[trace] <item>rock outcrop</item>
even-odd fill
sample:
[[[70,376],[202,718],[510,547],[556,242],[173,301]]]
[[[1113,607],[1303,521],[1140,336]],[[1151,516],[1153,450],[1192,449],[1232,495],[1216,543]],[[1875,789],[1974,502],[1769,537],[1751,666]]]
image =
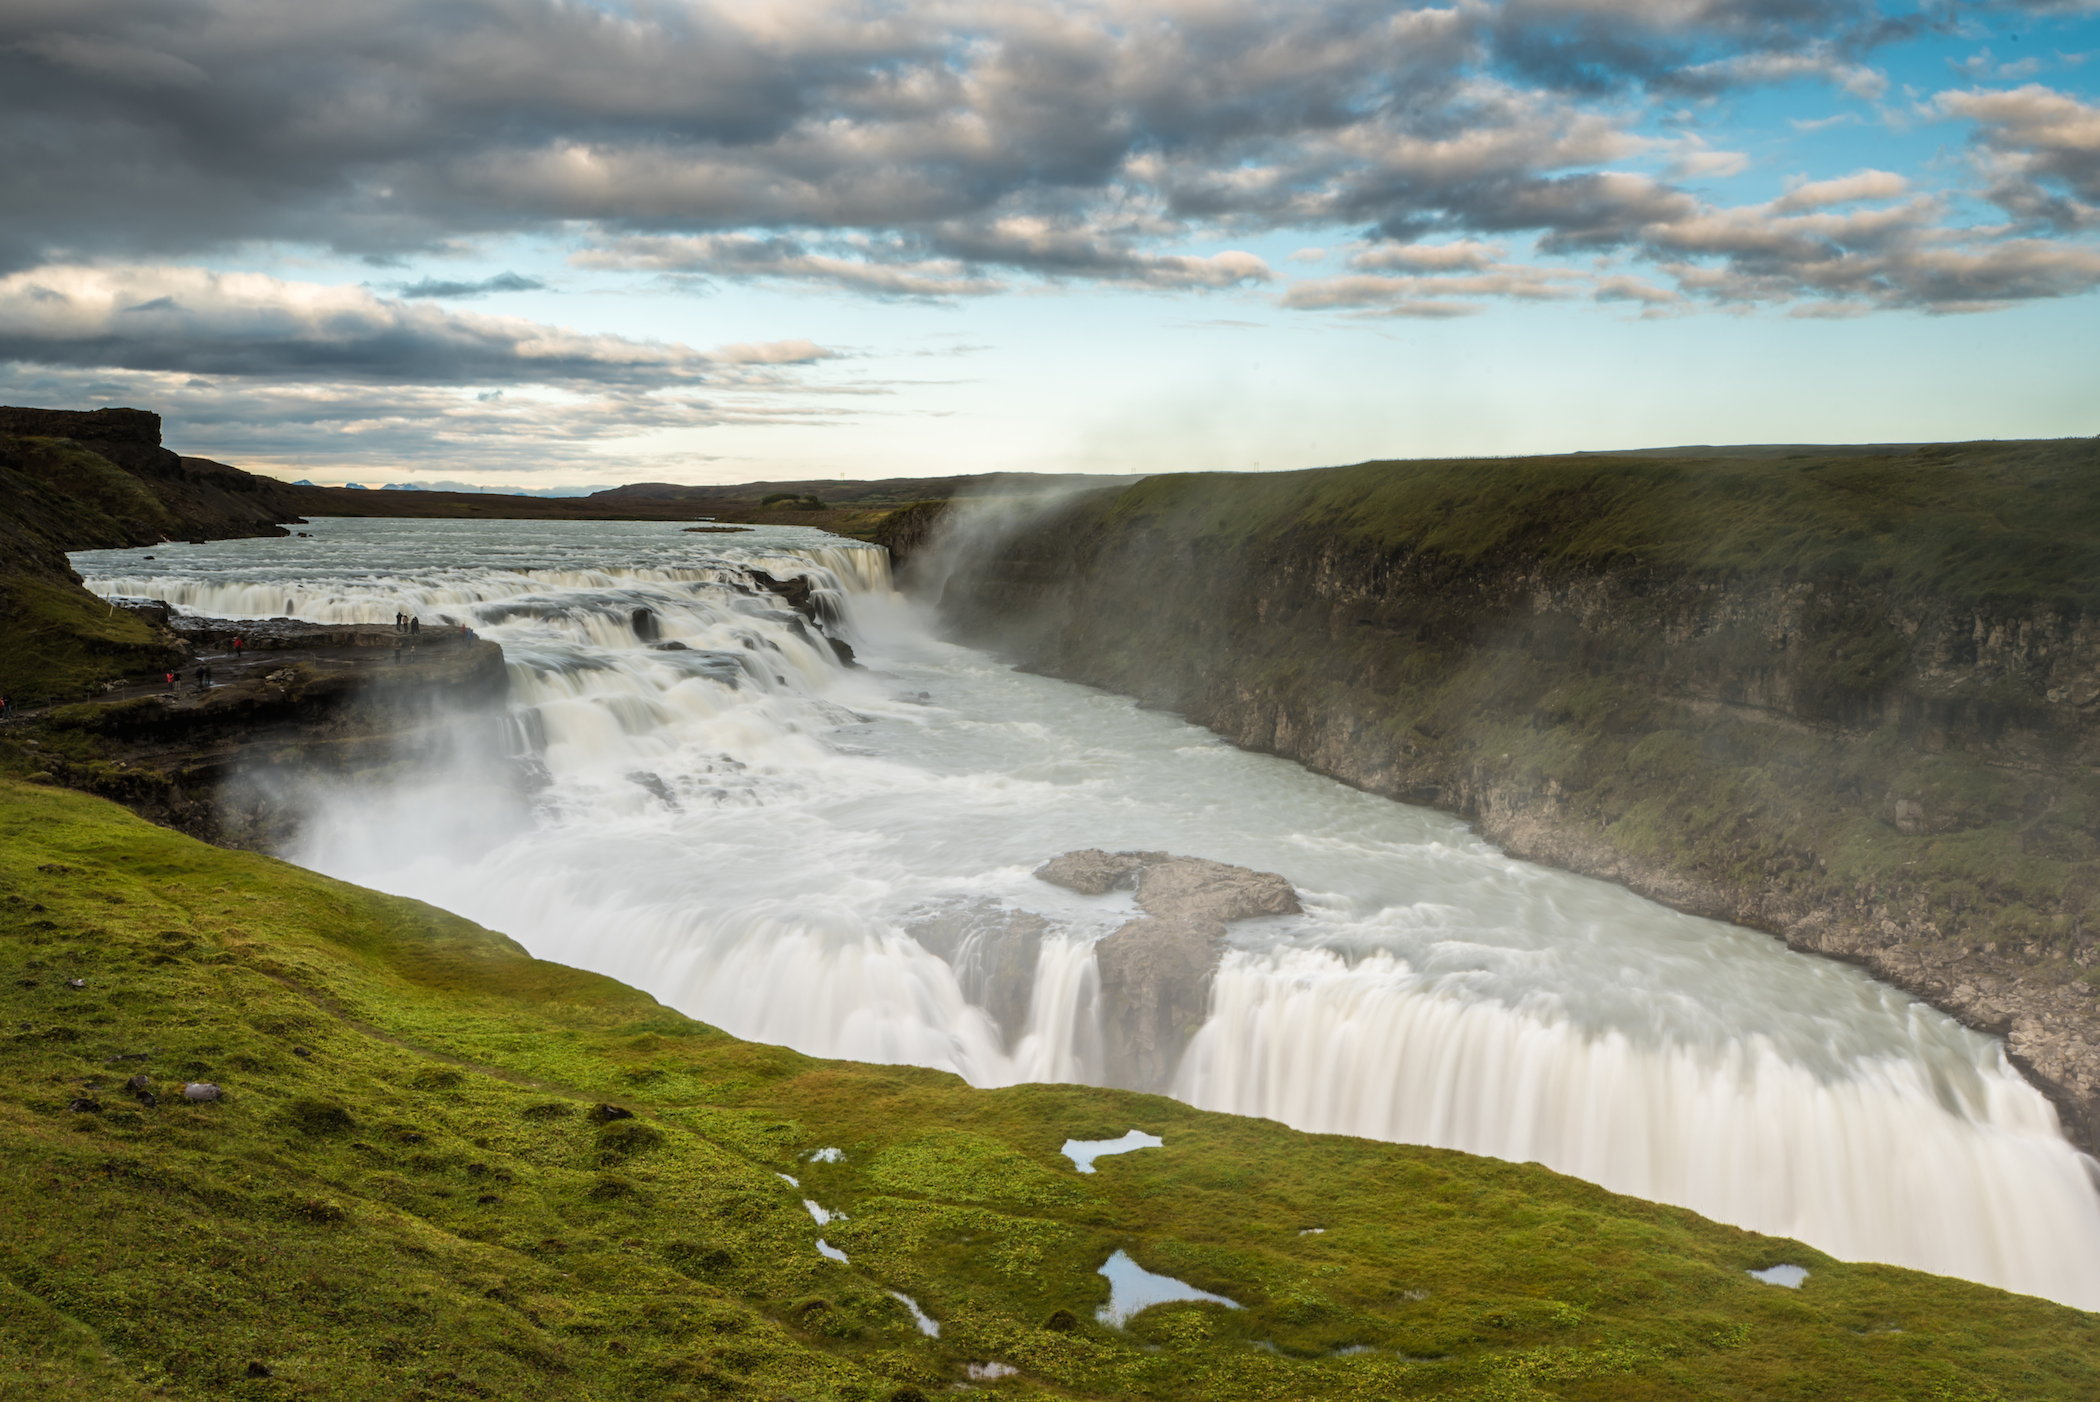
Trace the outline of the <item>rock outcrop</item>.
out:
[[[989,899],[955,903],[926,912],[906,925],[906,930],[922,946],[951,965],[965,999],[986,1011],[998,1025],[1007,1048],[1011,1050],[1025,1029],[1034,990],[1037,963],[1048,922],[1033,912],[1008,909]]]
[[[1038,879],[1092,896],[1132,888],[1142,915],[1096,944],[1104,1081],[1132,1089],[1163,1092],[1170,1087],[1183,1050],[1208,1015],[1211,980],[1227,947],[1226,924],[1261,916],[1294,914],[1302,910],[1294,890],[1281,875],[1161,852],[1109,852],[1089,848],[1057,856],[1035,871]]]

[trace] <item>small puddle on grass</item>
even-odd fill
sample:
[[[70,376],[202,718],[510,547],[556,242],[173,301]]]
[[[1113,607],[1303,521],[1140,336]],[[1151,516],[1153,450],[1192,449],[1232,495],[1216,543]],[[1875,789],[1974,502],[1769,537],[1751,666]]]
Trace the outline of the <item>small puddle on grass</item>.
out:
[[[1147,1271],[1119,1248],[1097,1272],[1109,1279],[1112,1299],[1096,1312],[1099,1322],[1120,1328],[1130,1318],[1145,1309],[1156,1305],[1186,1301],[1219,1303],[1233,1309],[1241,1308],[1237,1303],[1219,1295],[1203,1291],[1176,1279]]]
[[[1096,1141],[1066,1140],[1060,1151],[1073,1161],[1078,1171],[1083,1174],[1095,1174],[1094,1160],[1099,1157],[1130,1152],[1139,1149],[1164,1146],[1162,1138],[1133,1129],[1120,1139]]]
[[[928,1317],[914,1299],[898,1291],[892,1290],[888,1292],[892,1297],[905,1305],[910,1312],[916,1325],[921,1333],[929,1337],[939,1337],[940,1329],[938,1322]]]
[[[1798,1290],[1810,1273],[1803,1267],[1783,1264],[1760,1270],[1750,1270],[1745,1273],[1764,1283]]]

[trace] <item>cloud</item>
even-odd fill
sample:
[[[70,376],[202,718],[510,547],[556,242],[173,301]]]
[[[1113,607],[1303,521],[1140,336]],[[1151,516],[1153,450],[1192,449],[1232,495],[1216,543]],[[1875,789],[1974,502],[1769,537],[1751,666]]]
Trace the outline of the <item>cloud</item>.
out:
[[[1080,284],[1172,293],[1265,294],[1302,309],[1434,316],[1493,302],[1586,296],[1664,306],[1620,277],[1556,264],[1599,254],[1678,277],[1676,308],[1804,303],[1951,309],[2074,291],[2100,196],[2089,103],[2041,86],[1941,94],[1925,111],[1973,123],[1977,189],[2010,215],[2010,228],[1968,227],[1971,208],[1927,174],[1878,171],[1798,183],[1766,205],[1728,205],[1711,194],[1749,160],[1689,132],[1722,94],[1812,82],[1865,102],[1888,94],[1877,53],[1941,18],[1854,0],[1158,0],[948,0],[912,5],[846,0],[676,0],[625,6],[573,0],[382,0],[332,7],[239,0],[24,0],[0,13],[0,351],[37,362],[281,380],[621,386],[623,391],[802,375],[821,358],[742,359],[434,305],[543,285],[513,272],[473,281],[427,276],[382,292],[244,283],[171,265],[263,246],[329,249],[395,267],[428,251],[458,256],[499,235],[548,239],[580,270],[695,288],[728,281],[939,304]],[[1290,282],[1251,249],[1305,243],[1338,250],[1333,276]]]
[[[571,256],[574,266],[597,270],[662,272],[822,285],[873,296],[937,300],[985,296],[1007,290],[1007,282],[973,272],[961,259],[914,257],[898,247],[861,243],[852,247],[853,256],[815,252],[798,239],[744,235],[703,235],[699,236],[632,236],[602,241]]]
[[[1835,44],[1817,44],[1798,52],[1773,51],[1739,54],[1688,67],[1675,76],[1668,85],[1688,92],[1711,92],[1751,86],[1774,86],[1802,80],[1825,81],[1850,95],[1871,102],[1886,95],[1890,82],[1883,72],[1847,59]]]
[[[1972,138],[1979,150],[1979,168],[1986,181],[1986,196],[2014,217],[2035,228],[2071,232],[2100,227],[2100,107],[2037,83],[2010,90],[1972,90],[1938,94],[1931,105],[1941,114],[1967,118],[1978,124]]]
[[[1437,299],[1440,305],[1459,305],[1449,299],[1494,297],[1530,301],[1560,300],[1575,295],[1571,283],[1581,280],[1581,274],[1561,270],[1518,265],[1505,265],[1478,272],[1428,276],[1389,276],[1359,274],[1301,281],[1288,288],[1281,299],[1284,306],[1301,310],[1381,310],[1421,305],[1425,299]]]
[[[1368,223],[1390,238],[1433,225],[1459,228],[1492,189],[1623,159],[1646,149],[1633,108],[1591,109],[1584,95],[1632,82],[1741,86],[1819,74],[1861,91],[1875,10],[1855,0],[1461,0],[1406,8],[1367,0],[1147,0],[1019,6],[997,0],[870,6],[858,0],[605,6],[556,0],[376,0],[354,7],[262,6],[259,0],[107,0],[64,6],[47,0],[0,13],[0,268],[100,258],[158,261],[270,240],[317,243],[353,255],[394,258],[508,232],[583,233],[593,267],[676,261],[698,276],[791,280],[876,296],[987,296],[1020,275],[1167,289],[1225,288],[1267,280],[1251,255],[1175,252],[1235,232]],[[87,72],[132,74],[126,81],[81,82]],[[1709,155],[1688,173],[1720,173]]]
[[[582,333],[521,318],[472,314],[378,296],[367,289],[285,281],[259,274],[221,273],[192,268],[53,265],[0,277],[0,360],[300,382],[317,380],[446,385],[501,383],[649,388],[711,380],[725,367],[804,365],[831,355],[806,340],[728,347],[712,354],[679,344]]]
[[[1861,201],[1886,201],[1908,193],[1910,186],[1907,178],[1892,172],[1873,170],[1864,170],[1849,176],[1818,182],[1795,180],[1788,183],[1786,194],[1772,203],[1771,208],[1778,212],[1787,213]]]
[[[1439,245],[1380,245],[1360,251],[1351,257],[1350,266],[1363,270],[1402,269],[1418,271],[1473,271],[1489,267],[1506,256],[1507,250],[1499,245],[1463,240]]]
[[[403,298],[463,299],[503,292],[519,292],[545,290],[546,284],[542,281],[512,272],[505,272],[474,282],[447,281],[427,278],[413,284],[404,285],[397,290]]]

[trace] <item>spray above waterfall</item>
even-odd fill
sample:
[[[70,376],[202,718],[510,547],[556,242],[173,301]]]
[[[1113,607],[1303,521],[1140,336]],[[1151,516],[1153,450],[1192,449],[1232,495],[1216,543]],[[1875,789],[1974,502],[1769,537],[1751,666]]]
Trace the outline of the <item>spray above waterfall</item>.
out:
[[[1128,979],[1102,951],[1148,913],[1136,884],[1077,888],[1036,879],[1045,860],[1075,850],[1196,857],[1285,879],[1295,906],[1251,911],[1206,936],[1201,998],[1151,1025],[1155,1085],[1195,1104],[1336,1131],[1526,1159],[1847,1256],[1896,1262],[2100,1307],[2100,1198],[2045,1100],[2008,1067],[1999,1045],[1849,968],[1793,954],[1766,936],[1668,911],[1618,888],[1509,860],[1449,817],[1367,796],[1101,692],[1012,671],[985,654],[941,642],[891,586],[883,553],[804,529],[697,537],[663,524],[317,521],[313,540],[229,541],[139,568],[126,551],[74,557],[93,588],[230,617],[292,612],[317,621],[382,621],[396,609],[468,626],[503,645],[512,685],[513,754],[461,763],[529,763],[535,780],[501,813],[472,775],[436,762],[408,766],[384,792],[342,793],[309,815],[294,860],[454,910],[517,938],[537,955],[609,973],[732,1033],[828,1056],[940,1066],[983,1086],[1038,1080],[1130,1082],[1132,1030],[1105,1003]]]

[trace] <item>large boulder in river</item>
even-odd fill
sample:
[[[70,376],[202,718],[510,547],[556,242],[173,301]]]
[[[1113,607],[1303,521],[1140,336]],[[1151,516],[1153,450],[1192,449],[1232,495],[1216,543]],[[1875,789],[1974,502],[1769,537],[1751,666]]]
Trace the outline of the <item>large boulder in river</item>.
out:
[[[957,901],[922,912],[904,928],[921,946],[950,964],[964,997],[990,1015],[999,1025],[1006,1047],[1011,1050],[1025,1028],[1034,990],[1036,967],[1048,921],[1032,912],[1005,908],[992,900]]]
[[[1083,849],[1062,854],[1037,868],[1033,875],[1046,882],[1087,895],[1102,895],[1116,889],[1132,889],[1147,863],[1170,859],[1166,852],[1107,852],[1100,849]]]
[[[1149,1092],[1168,1090],[1182,1053],[1207,1016],[1211,983],[1227,945],[1225,924],[1255,917],[1298,913],[1302,910],[1294,889],[1281,875],[1161,852],[1115,852],[1087,849],[1063,854],[1038,868],[1035,874],[1047,882],[1090,895],[1132,888],[1144,917],[1130,921],[1095,946],[1106,1078],[1110,1083]]]

